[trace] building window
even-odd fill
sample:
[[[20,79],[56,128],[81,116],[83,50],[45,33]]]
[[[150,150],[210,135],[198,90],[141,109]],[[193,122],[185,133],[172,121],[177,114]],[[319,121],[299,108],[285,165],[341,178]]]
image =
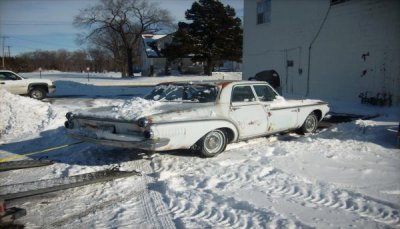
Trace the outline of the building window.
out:
[[[268,23],[271,21],[271,0],[260,0],[258,1],[257,2],[257,24],[261,24]]]
[[[330,1],[332,6],[333,5],[334,5],[342,3],[349,1],[351,0],[332,0]]]

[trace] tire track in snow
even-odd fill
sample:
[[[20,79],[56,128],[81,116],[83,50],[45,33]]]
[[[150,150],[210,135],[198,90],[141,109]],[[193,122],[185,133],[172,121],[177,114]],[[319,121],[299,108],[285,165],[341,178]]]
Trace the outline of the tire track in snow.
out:
[[[185,227],[189,228],[198,227],[247,228],[288,228],[292,227],[301,228],[311,228],[311,227],[295,220],[287,219],[272,210],[264,209],[266,208],[259,209],[247,202],[243,201],[238,201],[233,198],[223,196],[208,190],[203,191],[195,190],[197,191],[181,192],[172,191],[167,188],[165,199],[169,207],[175,218],[183,223]]]
[[[164,194],[164,200],[167,204],[170,211],[174,216],[176,225],[181,225],[187,228],[209,227],[236,228],[311,228],[311,227],[297,220],[288,219],[272,210],[265,208],[258,208],[246,201],[239,201],[231,197],[226,197],[215,192],[208,188],[211,181],[206,180],[202,182],[197,182],[194,175],[179,175],[186,182],[184,187],[169,186],[166,182],[160,181],[158,186],[163,188],[159,191]],[[153,167],[158,176],[160,172],[174,170],[170,163],[163,169],[161,164],[163,159],[154,159]],[[192,167],[190,163],[183,161],[183,164],[176,165],[179,169],[188,171]],[[175,178],[168,180],[173,182]],[[184,190],[176,190],[175,188],[182,189]],[[184,171],[179,171],[184,174]],[[219,185],[221,188],[223,185]]]
[[[260,188],[263,192],[269,196],[277,196],[286,198],[290,201],[295,202],[304,206],[310,205],[315,205],[328,208],[339,209],[357,214],[363,217],[369,218],[375,221],[397,227],[400,227],[400,217],[399,212],[400,206],[358,193],[343,189],[338,189],[332,185],[320,183],[307,183],[292,175],[287,174],[284,172],[275,168],[262,168],[250,171],[245,168],[239,168],[240,174],[235,171],[226,173],[222,176],[222,180],[225,184],[229,184],[224,188],[229,189],[229,186],[234,186],[233,184],[238,183],[243,186],[252,185]],[[249,176],[248,173],[260,174],[256,176]]]
[[[145,214],[146,221],[154,228],[175,228],[175,225],[169,212],[162,199],[161,195],[158,191],[152,190],[148,190],[148,194],[147,192],[146,195],[141,195],[141,200],[142,208]],[[135,161],[135,168],[140,171],[146,174],[149,174],[153,172],[153,170],[148,161],[139,160],[141,161]],[[143,175],[142,177],[140,186],[145,190],[149,188],[148,185],[156,182],[154,178],[147,175]]]
[[[207,225],[213,225],[211,221],[220,226],[244,227],[267,224],[278,215],[270,211],[264,211],[250,206],[247,210],[235,208],[234,200],[219,201],[222,197],[214,194],[214,192],[233,192],[237,190],[243,190],[253,187],[265,194],[265,198],[279,198],[305,207],[333,209],[358,215],[358,216],[390,227],[400,227],[400,219],[399,212],[400,206],[349,190],[339,188],[334,185],[320,182],[311,182],[273,167],[268,167],[268,158],[261,158],[256,161],[265,166],[249,166],[250,161],[227,164],[226,162],[210,160],[206,162],[195,159],[184,159],[177,161],[172,158],[163,157],[154,164],[155,170],[160,176],[164,176],[165,184],[165,199],[176,218],[193,217],[192,222],[198,218]],[[223,202],[229,202],[231,206],[222,207],[221,210],[215,210]],[[186,188],[185,190],[176,190],[175,186]],[[249,214],[249,212],[257,212],[256,216]],[[233,209],[229,213],[226,209]]]

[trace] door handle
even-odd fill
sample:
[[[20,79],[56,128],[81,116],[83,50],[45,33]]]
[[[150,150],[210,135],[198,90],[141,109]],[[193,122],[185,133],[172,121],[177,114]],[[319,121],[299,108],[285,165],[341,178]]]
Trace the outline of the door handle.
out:
[[[5,84],[5,82],[0,82],[0,84]]]
[[[293,109],[295,110],[291,110],[291,112],[298,112],[300,110],[298,109]]]

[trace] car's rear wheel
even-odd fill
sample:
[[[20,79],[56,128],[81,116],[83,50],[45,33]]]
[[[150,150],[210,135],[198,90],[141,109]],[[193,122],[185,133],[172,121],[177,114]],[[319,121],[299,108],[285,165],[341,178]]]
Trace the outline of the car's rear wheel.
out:
[[[213,130],[201,138],[197,144],[197,147],[199,150],[200,155],[204,157],[213,157],[219,154],[225,150],[227,143],[227,138],[225,132],[222,130]]]
[[[32,88],[28,95],[32,98],[40,100],[44,99],[46,96],[46,92],[43,88],[38,87]]]
[[[314,112],[308,115],[300,129],[300,132],[303,133],[310,133],[315,132],[318,126],[318,119]]]

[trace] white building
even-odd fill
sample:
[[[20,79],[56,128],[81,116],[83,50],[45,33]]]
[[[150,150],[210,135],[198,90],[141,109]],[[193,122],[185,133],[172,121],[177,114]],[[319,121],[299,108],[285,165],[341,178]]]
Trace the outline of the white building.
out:
[[[261,71],[273,69],[279,73],[283,92],[303,96],[360,101],[359,94],[367,92],[367,97],[376,97],[378,93],[381,98],[385,95],[387,100],[391,94],[393,104],[400,105],[400,0],[248,0],[244,0],[244,41],[243,64],[243,78],[249,78]]]
[[[166,58],[162,55],[160,51],[158,52],[151,47],[151,43],[154,42],[157,47],[157,50],[160,50],[165,47],[165,44],[171,42],[172,38],[170,35],[163,35],[143,34],[142,37],[142,42],[141,61],[141,65],[142,75],[148,76],[149,75],[156,75],[165,72]]]

